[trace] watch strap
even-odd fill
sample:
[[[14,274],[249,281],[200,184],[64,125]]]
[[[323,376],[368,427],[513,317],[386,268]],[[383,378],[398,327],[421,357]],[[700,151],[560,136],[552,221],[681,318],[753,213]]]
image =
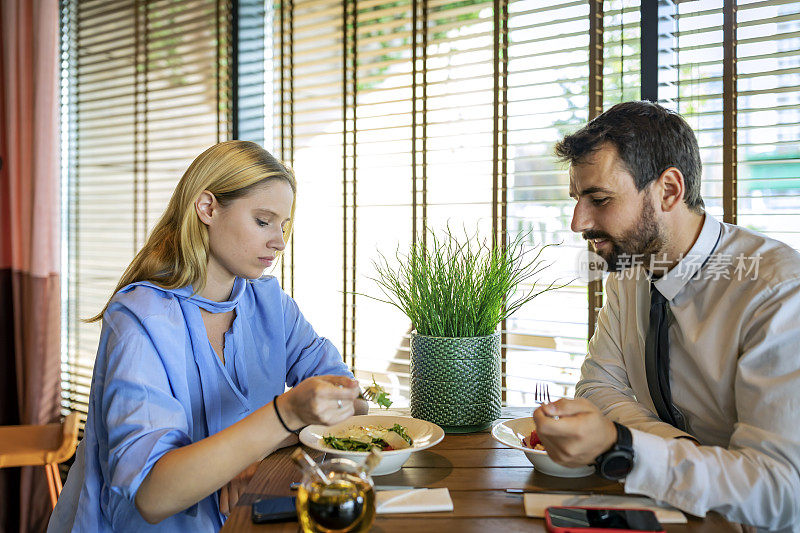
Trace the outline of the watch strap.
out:
[[[610,449],[597,457],[595,461],[595,473],[606,479],[615,480],[624,479],[633,467],[633,461],[634,455],[632,434],[626,426],[613,421],[617,434],[617,439]],[[615,474],[608,473],[609,465],[611,465],[612,471],[614,467],[619,468],[619,461],[628,462],[627,467],[623,466],[622,470]]]
[[[633,443],[632,434],[630,430],[625,426],[615,421],[614,420],[614,424],[617,431],[617,440],[615,444],[616,447],[627,450],[633,452]]]

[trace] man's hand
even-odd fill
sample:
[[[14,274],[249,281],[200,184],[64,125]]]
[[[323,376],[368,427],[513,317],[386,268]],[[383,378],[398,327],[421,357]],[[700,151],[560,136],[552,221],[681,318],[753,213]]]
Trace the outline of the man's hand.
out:
[[[611,420],[604,416],[594,404],[583,398],[573,400],[562,399],[550,404],[544,405],[534,411],[533,416],[538,436],[550,456],[556,463],[569,467],[576,467],[592,464],[599,455],[609,450],[617,440],[616,429]],[[558,415],[558,421],[551,417]]]
[[[220,512],[229,517],[232,510],[236,505],[241,495],[245,492],[246,488],[256,471],[260,461],[256,461],[249,466],[234,478],[226,485],[220,488],[219,503]]]

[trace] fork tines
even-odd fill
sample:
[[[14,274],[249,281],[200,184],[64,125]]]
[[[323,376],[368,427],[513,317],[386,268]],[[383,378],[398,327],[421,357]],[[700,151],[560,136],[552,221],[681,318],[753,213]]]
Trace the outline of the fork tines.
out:
[[[370,402],[374,400],[376,396],[375,392],[369,389],[364,390],[360,389],[359,397],[365,400]]]
[[[549,392],[549,385],[546,383],[536,381],[534,395],[535,402],[540,404],[551,403]]]

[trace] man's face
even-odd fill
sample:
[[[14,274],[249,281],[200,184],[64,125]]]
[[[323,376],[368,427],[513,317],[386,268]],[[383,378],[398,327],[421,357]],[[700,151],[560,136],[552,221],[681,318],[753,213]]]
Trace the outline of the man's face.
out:
[[[577,201],[574,211],[571,226],[572,231],[581,233],[583,237],[591,242],[595,250],[608,264],[608,271],[615,271],[625,264],[620,261],[621,256],[642,256],[645,260],[662,249],[664,242],[664,235],[656,219],[649,186],[639,193],[636,188],[633,178],[617,155],[617,150],[613,145],[605,144],[596,152],[590,155],[584,163],[570,167],[570,196]]]

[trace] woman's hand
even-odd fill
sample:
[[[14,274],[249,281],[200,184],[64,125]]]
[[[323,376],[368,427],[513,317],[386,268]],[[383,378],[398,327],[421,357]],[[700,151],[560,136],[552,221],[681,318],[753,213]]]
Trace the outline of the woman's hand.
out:
[[[354,401],[354,415],[361,415],[368,414],[369,410],[369,406],[366,400],[357,397]]]
[[[295,429],[310,424],[319,424],[330,425],[347,419],[355,413],[355,401],[359,393],[358,382],[348,377],[327,375],[308,378],[277,398],[279,410],[289,428]]]
[[[249,466],[235,477],[226,485],[220,489],[219,500],[219,509],[225,516],[229,516],[241,496],[244,492],[251,479],[255,473],[261,461],[256,461]]]
[[[233,509],[255,471],[256,466],[264,457],[277,449],[297,442],[297,435],[282,431],[273,406],[268,404],[221,431],[193,443],[170,450],[157,461],[136,492],[135,503],[137,509],[145,520],[154,524],[188,507],[219,490],[220,511],[227,514]],[[309,378],[275,400],[288,427],[299,428],[310,423],[335,423],[353,415],[355,399],[358,393],[357,383],[349,378],[334,376]]]

